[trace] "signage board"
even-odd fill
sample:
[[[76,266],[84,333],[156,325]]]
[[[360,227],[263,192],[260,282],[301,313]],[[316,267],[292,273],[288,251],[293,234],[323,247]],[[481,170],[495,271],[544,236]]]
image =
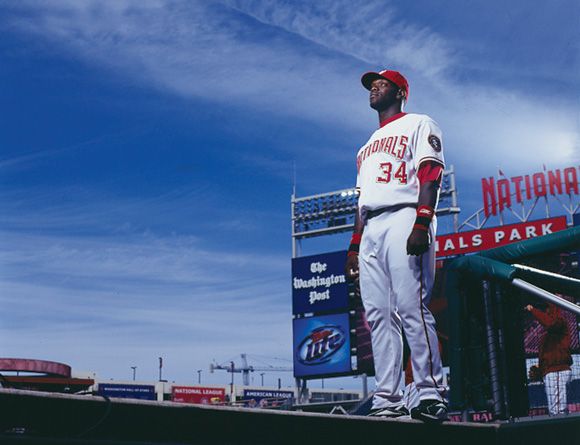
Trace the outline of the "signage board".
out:
[[[225,402],[225,397],[226,395],[225,388],[206,387],[176,386],[172,386],[172,401],[180,403],[203,404],[217,404]]]
[[[294,258],[292,262],[292,280],[293,314],[317,313],[348,310],[349,303],[346,277],[344,273],[344,267],[346,260],[346,250],[324,254]]]
[[[243,392],[243,399],[246,403],[245,405],[248,407],[271,408],[291,405],[294,395],[294,391],[245,389]]]
[[[578,167],[569,167],[563,169],[549,170],[545,169],[540,172],[508,178],[500,171],[501,179],[490,178],[482,178],[482,190],[485,216],[496,215],[499,210],[500,214],[505,208],[511,208],[513,204],[521,204],[525,201],[549,196],[579,194]]]
[[[120,384],[104,383],[98,383],[98,395],[103,396],[117,398],[123,398],[147,400],[156,400],[155,386],[153,385]]]
[[[346,375],[352,373],[351,356],[350,329],[349,313],[294,319],[293,321],[294,376],[298,378],[320,377],[334,375]]]
[[[494,248],[531,238],[540,236],[567,229],[566,216],[556,217],[501,226],[470,231],[440,235],[436,236],[436,254],[438,258],[453,255],[465,254]]]

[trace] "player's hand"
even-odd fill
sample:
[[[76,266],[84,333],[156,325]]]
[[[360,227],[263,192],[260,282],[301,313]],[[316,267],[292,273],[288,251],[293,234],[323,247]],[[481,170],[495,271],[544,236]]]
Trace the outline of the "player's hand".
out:
[[[348,255],[345,267],[345,272],[347,279],[356,282],[359,277],[359,268],[358,255]]]
[[[531,311],[533,308],[533,306],[529,304],[524,308],[524,309],[529,312],[531,312]]]
[[[429,246],[429,233],[426,231],[415,229],[413,229],[407,241],[407,255],[420,255],[424,253],[428,250]]]

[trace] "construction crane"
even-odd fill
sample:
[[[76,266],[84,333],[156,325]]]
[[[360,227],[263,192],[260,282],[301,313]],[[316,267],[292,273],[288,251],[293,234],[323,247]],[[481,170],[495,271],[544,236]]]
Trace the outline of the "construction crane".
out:
[[[230,361],[229,365],[226,366],[213,363],[209,365],[209,372],[212,373],[216,370],[224,370],[228,372],[232,373],[232,385],[233,383],[234,373],[241,373],[243,380],[243,385],[249,386],[250,382],[249,376],[251,372],[260,371],[289,372],[293,371],[293,368],[290,367],[272,366],[261,367],[249,366],[247,360],[247,355],[242,352],[241,357],[242,367],[236,367],[234,362]]]

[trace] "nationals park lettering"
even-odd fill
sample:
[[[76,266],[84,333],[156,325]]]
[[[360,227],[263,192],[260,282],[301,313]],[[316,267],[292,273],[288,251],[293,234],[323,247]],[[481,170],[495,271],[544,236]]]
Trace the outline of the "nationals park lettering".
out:
[[[528,222],[471,231],[444,235],[438,235],[436,239],[436,254],[438,258],[452,255],[465,254],[497,247],[527,239],[545,235],[558,231],[567,229],[566,216],[556,217]]]
[[[512,206],[513,202],[521,204],[525,200],[544,197],[548,195],[575,194],[579,195],[578,167],[568,167],[568,168],[552,170],[546,170],[529,175],[517,176],[509,178],[504,178],[495,180],[493,177],[487,178],[482,178],[482,188],[485,216],[494,215]]]

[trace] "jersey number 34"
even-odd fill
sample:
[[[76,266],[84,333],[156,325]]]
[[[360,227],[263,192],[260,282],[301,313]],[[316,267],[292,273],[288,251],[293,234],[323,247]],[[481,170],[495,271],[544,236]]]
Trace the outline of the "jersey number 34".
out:
[[[402,184],[407,184],[406,162],[402,162],[393,175],[393,163],[389,162],[379,164],[382,175],[377,177],[376,181],[380,183],[389,183],[393,178],[397,180]]]

